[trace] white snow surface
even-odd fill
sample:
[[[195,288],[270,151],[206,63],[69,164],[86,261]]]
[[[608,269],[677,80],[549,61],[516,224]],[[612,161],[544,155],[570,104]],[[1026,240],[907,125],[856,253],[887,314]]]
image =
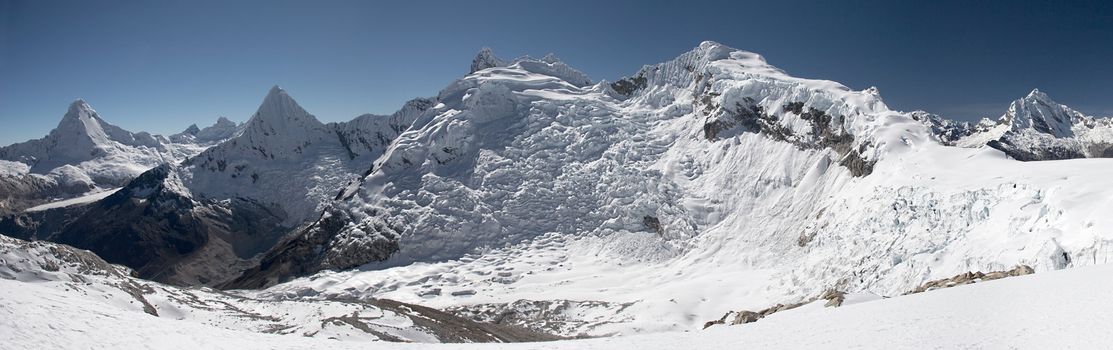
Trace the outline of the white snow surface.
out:
[[[769,316],[757,322],[738,326],[714,326],[706,330],[539,343],[497,344],[409,344],[368,342],[365,338],[352,337],[353,331],[335,323],[313,322],[324,315],[349,313],[348,305],[331,305],[326,302],[279,302],[253,301],[203,290],[187,290],[146,283],[145,297],[157,308],[161,318],[144,313],[134,298],[106,282],[126,283],[121,279],[80,272],[81,264],[60,263],[58,272],[50,273],[39,266],[55,253],[46,253],[41,246],[36,249],[0,252],[4,264],[0,274],[0,349],[128,348],[133,349],[298,349],[323,347],[341,349],[638,349],[739,348],[788,349],[818,348],[909,349],[939,348],[1012,349],[1103,349],[1111,340],[1107,331],[1113,324],[1113,316],[1108,312],[1113,286],[1113,265],[1091,266],[1004,279],[886,299],[861,300],[835,308],[825,308],[819,302]],[[257,327],[268,322],[240,316],[244,314],[304,321],[305,329],[281,329],[271,334]],[[405,322],[382,327],[414,338],[419,332],[400,332]],[[314,338],[300,335],[306,330],[316,330]],[[25,270],[13,273],[11,268],[18,265]]]
[[[1040,271],[1108,262],[1113,254],[1113,221],[1105,214],[1113,208],[1113,159],[1088,159],[1026,163],[1010,160],[997,150],[942,147],[926,127],[906,113],[889,110],[875,90],[855,91],[835,82],[791,77],[756,54],[706,42],[675,60],[641,69],[648,84],[628,99],[617,95],[604,84],[581,86],[522,64],[483,68],[455,82],[439,94],[436,107],[424,113],[385,152],[351,201],[340,203],[358,222],[387,222],[402,228],[401,251],[389,260],[348,271],[327,271],[270,288],[259,295],[381,297],[441,307],[534,300],[589,300],[633,304],[622,309],[607,308],[577,316],[594,320],[563,335],[605,335],[694,330],[732,310],[761,308],[813,298],[829,288],[894,297],[925,282],[969,271],[997,271],[1025,263]],[[832,149],[803,148],[748,131],[713,142],[703,136],[705,97],[712,105],[729,106],[751,100],[801,140],[813,137],[810,123],[783,106],[795,101],[833,116],[831,128],[854,136],[854,149],[876,164],[869,177],[853,177]],[[357,221],[335,241],[342,244],[365,235]],[[660,234],[645,224],[647,215],[661,222]]]
[[[64,207],[81,204],[85,204],[95,202],[105,198],[116,192],[119,188],[114,188],[108,190],[96,192],[79,197],[58,201],[40,205],[26,209],[25,211],[29,212],[40,211],[44,210]]]
[[[436,332],[415,324],[413,318],[424,317],[420,311],[411,310],[399,312],[364,303],[332,301],[269,300],[248,298],[207,288],[181,288],[133,278],[128,268],[108,264],[91,253],[48,242],[28,242],[0,235],[0,345],[0,349],[109,348],[147,348],[183,348],[199,345],[195,337],[210,335],[227,337],[224,347],[239,343],[240,339],[268,339],[263,343],[247,343],[253,347],[264,348],[287,342],[297,345],[310,337],[344,341],[351,346],[386,340],[429,343],[440,342]]]

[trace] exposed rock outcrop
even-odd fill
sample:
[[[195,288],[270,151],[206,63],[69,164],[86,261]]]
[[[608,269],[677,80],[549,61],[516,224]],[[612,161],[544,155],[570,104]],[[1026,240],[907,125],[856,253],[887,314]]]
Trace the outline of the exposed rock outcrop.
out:
[[[1034,269],[1026,265],[1018,265],[1011,270],[995,271],[987,273],[977,272],[968,272],[957,275],[950,278],[929,281],[914,289],[904,294],[912,294],[939,289],[946,288],[1009,277],[1021,276],[1035,273]]]

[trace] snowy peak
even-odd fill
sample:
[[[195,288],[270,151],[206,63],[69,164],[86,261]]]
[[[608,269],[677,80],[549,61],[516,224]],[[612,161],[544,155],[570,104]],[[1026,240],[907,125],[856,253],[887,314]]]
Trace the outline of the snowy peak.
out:
[[[180,133],[169,136],[170,141],[180,143],[194,143],[200,145],[210,145],[218,143],[233,137],[241,130],[241,125],[231,121],[222,116],[214,124],[204,128],[197,127],[197,124],[192,124]]]
[[[241,129],[242,126],[222,116],[212,125],[199,130],[195,135],[197,142],[205,143],[212,142],[217,142],[225,140],[235,136]]]
[[[626,78],[619,81],[641,81],[640,85],[672,85],[678,87],[687,87],[698,77],[703,77],[709,73],[707,69],[713,62],[731,59],[734,65],[745,70],[750,73],[773,72],[783,74],[781,71],[769,65],[761,55],[737,49],[711,41],[703,41],[700,45],[672,60],[658,64],[644,66],[633,78]]]
[[[495,56],[492,50],[488,47],[483,47],[473,59],[468,75],[484,69],[507,66],[507,63]]]
[[[1034,88],[1028,95],[1011,103],[1006,113],[1000,119],[1005,123],[1011,125],[1012,130],[1017,131],[1025,129],[1030,129],[1059,138],[1074,136],[1072,129],[1074,124],[1085,118],[1082,114],[1064,105],[1055,102],[1046,94]]]
[[[237,124],[223,116],[220,117],[218,117],[218,119],[216,123],[212,126],[210,127],[223,127],[234,126]]]
[[[76,99],[69,107],[67,112],[57,126],[50,134],[60,139],[56,141],[63,143],[71,143],[64,141],[79,142],[87,146],[101,146],[109,144],[109,138],[102,126],[103,122],[87,102],[82,99]],[[73,139],[78,137],[80,140]]]
[[[953,144],[964,147],[980,147],[984,145],[1001,151],[1015,160],[1028,161],[1102,157],[1113,157],[1113,148],[1109,140],[1113,139],[1113,120],[1106,118],[1093,118],[1054,101],[1045,92],[1034,89],[1024,97],[1013,101],[1005,113],[995,122],[985,119],[977,124],[966,126],[967,134]]]
[[[273,123],[284,124],[294,126],[305,126],[322,125],[317,119],[306,111],[283,89],[276,85],[270,89],[257,111],[248,123],[249,126],[261,123]]]
[[[532,58],[527,56],[516,59],[511,66],[520,68],[529,72],[546,75],[558,78],[578,87],[585,87],[592,84],[591,79],[585,74],[573,68],[560,60],[554,55],[550,53],[540,60]]]
[[[528,56],[524,56],[508,61],[496,57],[490,48],[484,46],[474,58],[468,76],[486,69],[503,67],[521,69],[529,72],[558,78],[578,87],[584,87],[592,84],[591,79],[585,74],[575,69],[563,62],[551,53],[539,59]]]
[[[260,146],[269,145],[279,146],[283,148],[300,148],[301,144],[308,141],[322,132],[327,132],[323,124],[301,107],[287,92],[276,85],[270,90],[257,111],[247,123],[243,134],[252,143]]]
[[[181,134],[186,135],[195,135],[200,132],[200,128],[196,124],[192,124],[184,130]]]

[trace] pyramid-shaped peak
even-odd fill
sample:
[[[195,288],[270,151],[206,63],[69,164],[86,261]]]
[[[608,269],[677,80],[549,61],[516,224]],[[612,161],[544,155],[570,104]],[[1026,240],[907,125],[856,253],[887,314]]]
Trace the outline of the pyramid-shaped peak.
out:
[[[299,119],[307,117],[316,121],[315,118],[310,115],[283,89],[277,85],[271,88],[250,122],[260,119],[273,121],[291,119]]]
[[[323,124],[305,110],[283,89],[276,85],[270,89],[257,111],[247,123],[246,129],[256,134],[264,136],[296,134],[301,133],[294,130],[301,130],[322,128]],[[223,126],[232,122],[228,121]]]
[[[1034,89],[1030,91],[1028,95],[1026,95],[1026,99],[1035,99],[1039,100],[1048,101],[1050,100],[1049,96],[1045,93],[1040,91],[1038,88],[1034,88]]]
[[[58,129],[100,129],[100,122],[96,112],[85,100],[79,98],[75,100],[70,104],[66,113],[58,125]]]
[[[91,149],[101,147],[105,147],[110,144],[110,139],[109,131],[114,131],[119,135],[127,132],[104,122],[84,99],[77,99],[69,105],[67,112],[48,136],[56,142],[55,151],[61,159],[75,160],[86,159]]]
[[[196,123],[192,124],[184,130],[181,134],[194,135],[196,135],[199,131],[200,133],[200,128],[199,128]]]
[[[1029,128],[1058,137],[1064,137],[1073,135],[1072,128],[1077,119],[1084,118],[1082,114],[1066,106],[1051,100],[1047,94],[1037,89],[1033,89],[1026,96],[1011,103],[1006,113],[1001,119],[1007,123],[1011,124],[1014,129],[1025,129]]]

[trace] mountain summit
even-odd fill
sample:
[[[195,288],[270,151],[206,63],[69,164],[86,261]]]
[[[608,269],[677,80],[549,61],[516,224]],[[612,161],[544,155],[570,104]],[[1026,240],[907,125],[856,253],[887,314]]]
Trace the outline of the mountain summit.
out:
[[[1006,113],[1001,119],[1012,126],[1012,131],[1019,131],[1023,129],[1032,129],[1059,138],[1074,136],[1073,126],[1086,118],[1083,114],[1054,101],[1046,94],[1034,88],[1028,95],[1011,103]]]
[[[1034,89],[1025,96],[1012,102],[1005,113],[995,121],[986,119],[975,125],[967,125],[966,136],[957,140],[955,144],[967,147],[979,147],[985,145],[1001,151],[1012,158],[1025,161],[1104,157],[1113,157],[1113,120],[1088,116],[1065,105],[1056,102],[1039,89]]]

